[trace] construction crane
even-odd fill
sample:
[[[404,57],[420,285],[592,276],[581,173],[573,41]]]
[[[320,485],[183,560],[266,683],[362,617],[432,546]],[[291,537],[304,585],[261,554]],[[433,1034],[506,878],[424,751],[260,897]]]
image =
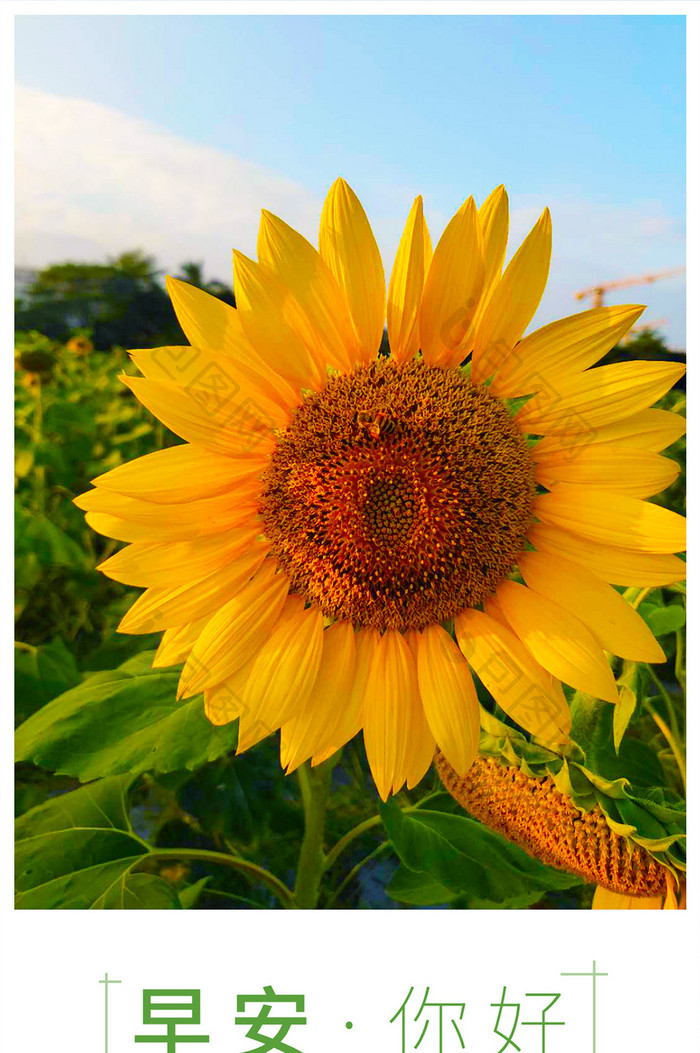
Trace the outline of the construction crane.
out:
[[[680,267],[661,272],[599,284],[585,289],[574,294],[576,300],[582,300],[590,296],[594,307],[603,306],[605,293],[611,290],[646,284],[651,284],[657,281],[674,276],[685,271],[685,267]]]

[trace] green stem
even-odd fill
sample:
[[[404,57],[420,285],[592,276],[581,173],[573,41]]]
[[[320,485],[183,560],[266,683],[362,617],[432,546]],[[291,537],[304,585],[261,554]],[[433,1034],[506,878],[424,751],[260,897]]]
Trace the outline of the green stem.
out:
[[[251,862],[230,856],[226,854],[203,849],[179,848],[167,849],[155,848],[146,856],[142,857],[139,861],[154,860],[182,859],[207,862],[217,865],[226,866],[243,874],[252,880],[258,881],[266,886],[286,908],[291,909],[297,907],[294,898],[290,890],[275,875],[263,868]]]
[[[335,863],[344,850],[355,840],[361,836],[366,832],[381,824],[381,818],[378,814],[359,824],[346,833],[329,852],[325,861],[325,871],[329,870]]]
[[[321,880],[326,864],[323,848],[326,810],[329,794],[331,773],[336,761],[335,756],[313,769],[307,760],[298,770],[298,779],[300,784],[305,820],[305,830],[298,861],[294,897],[298,909],[315,909],[318,902]]]
[[[343,891],[355,878],[363,867],[382,853],[392,844],[388,841],[385,841],[372,852],[362,859],[348,874],[335,891],[326,906],[326,909],[332,909]]]
[[[674,705],[672,700],[668,692],[659,678],[651,666],[647,664],[646,668],[649,673],[665,703],[669,718],[669,721],[674,738],[679,742],[682,741]]]

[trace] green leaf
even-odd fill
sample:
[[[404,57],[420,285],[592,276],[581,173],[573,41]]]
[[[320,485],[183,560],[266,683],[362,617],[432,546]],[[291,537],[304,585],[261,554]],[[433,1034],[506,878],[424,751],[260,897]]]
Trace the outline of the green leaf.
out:
[[[96,676],[60,696],[36,713],[18,728],[16,738],[17,759],[28,761],[61,774],[68,774],[85,781],[116,774],[149,770],[165,773],[198,767],[235,748],[237,732],[235,723],[216,728],[205,718],[201,696],[186,700],[176,700],[178,674],[158,670],[131,677],[123,667],[109,680]]]
[[[99,898],[93,905],[93,909],[182,909],[182,904],[174,888],[161,878],[154,875],[142,873],[126,873]]]
[[[15,692],[16,714],[19,723],[50,700],[81,682],[81,676],[72,654],[60,638],[37,648],[21,644],[15,644]]]
[[[425,810],[402,811],[393,800],[380,808],[383,822],[400,860],[409,870],[429,873],[431,877],[454,893],[465,892],[473,898],[496,905],[502,905],[513,898],[551,889],[567,888],[580,883],[579,878],[546,867],[498,834],[470,818]]]
[[[133,782],[133,776],[122,776],[105,780],[53,798],[21,816],[16,823],[16,907],[27,909],[72,908],[78,909],[114,907],[119,899],[119,889],[129,871],[149,853],[149,847],[133,834],[127,811],[127,794]]]
[[[676,631],[685,625],[685,611],[682,605],[678,603],[673,603],[668,606],[659,606],[652,603],[642,603],[639,608],[639,612],[655,636],[659,637]]]
[[[416,906],[436,906],[450,903],[457,898],[457,894],[436,880],[429,873],[412,871],[400,864],[385,890],[388,896],[395,901]]]
[[[211,874],[200,879],[191,885],[186,887],[179,892],[179,898],[181,909],[192,909],[196,904],[201,894],[211,880]]]
[[[630,664],[618,681],[619,693],[619,701],[614,708],[613,719],[613,739],[615,751],[619,752],[621,742],[636,709],[638,695],[640,688],[640,678],[637,664]]]
[[[86,555],[82,548],[70,537],[43,515],[31,513],[16,504],[15,530],[16,534],[16,555],[24,555],[33,551],[43,565],[83,565],[86,561]]]

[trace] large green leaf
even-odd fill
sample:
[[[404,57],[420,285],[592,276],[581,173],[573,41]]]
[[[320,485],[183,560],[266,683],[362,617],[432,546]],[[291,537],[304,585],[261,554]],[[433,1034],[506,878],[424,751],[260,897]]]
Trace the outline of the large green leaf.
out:
[[[127,896],[127,879],[133,867],[149,854],[149,846],[134,834],[128,817],[127,796],[134,777],[122,776],[105,780],[53,798],[21,816],[16,823],[16,907],[27,909],[68,908],[112,908],[123,905]]]
[[[151,874],[141,873],[124,873],[117,883],[111,886],[93,906],[96,909],[181,909],[182,905],[176,890],[161,878]]]
[[[473,899],[494,905],[503,905],[519,897],[529,898],[532,893],[565,888],[580,884],[579,878],[546,867],[498,834],[470,818],[425,810],[403,811],[391,800],[381,808],[381,815],[388,834],[401,861],[409,870],[428,873],[436,881],[454,893],[465,892]]]
[[[435,906],[448,904],[457,898],[457,893],[450,890],[426,872],[415,872],[400,864],[386,888],[387,895],[395,901],[415,906]]]
[[[165,773],[185,769],[194,769],[236,748],[236,726],[213,727],[204,715],[201,696],[186,700],[176,700],[177,673],[157,670],[133,675],[128,670],[141,667],[137,658],[132,660],[108,678],[104,674],[89,678],[84,683],[60,696],[29,718],[17,731],[16,742],[17,759],[29,761],[58,773],[72,775],[84,781],[121,773],[151,770]]]
[[[81,680],[81,676],[73,656],[60,638],[47,644],[36,647],[20,643],[15,643],[15,688],[16,718],[18,722],[24,720],[42,706],[59,694],[79,684]]]

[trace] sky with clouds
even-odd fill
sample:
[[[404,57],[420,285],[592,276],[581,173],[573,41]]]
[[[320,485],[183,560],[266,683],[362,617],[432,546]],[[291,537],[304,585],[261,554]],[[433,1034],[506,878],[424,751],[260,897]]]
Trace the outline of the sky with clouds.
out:
[[[684,21],[680,16],[476,16],[458,17],[20,16],[16,21],[17,264],[36,267],[66,258],[92,260],[140,246],[169,271],[190,259],[205,261],[207,275],[230,281],[230,248],[254,254],[259,210],[267,206],[314,239],[324,192],[341,173],[361,196],[377,234],[388,271],[412,199],[421,192],[434,239],[469,192],[481,200],[500,181],[510,189],[513,248],[547,203],[553,212],[554,246],[550,284],[534,324],[580,309],[572,292],[588,284],[682,266],[685,252]],[[683,276],[609,295],[609,302],[644,302],[673,346],[684,346],[684,284]]]

